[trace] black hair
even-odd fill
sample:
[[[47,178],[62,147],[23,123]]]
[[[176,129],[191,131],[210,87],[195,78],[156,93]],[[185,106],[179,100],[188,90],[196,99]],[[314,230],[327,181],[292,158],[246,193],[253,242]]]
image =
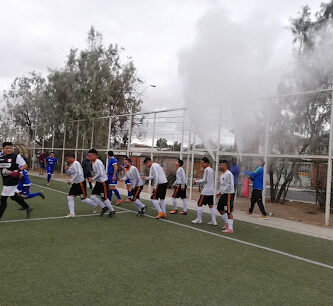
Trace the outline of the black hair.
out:
[[[178,163],[180,166],[181,167],[182,167],[184,163],[183,160],[179,159],[178,158]]]
[[[233,161],[237,163],[237,161],[238,161],[236,157],[232,157],[231,159],[232,163]]]
[[[7,146],[13,146],[13,143],[11,142],[3,142],[2,147],[5,148]]]
[[[114,154],[113,151],[108,151],[107,154],[109,154],[107,155],[111,157],[115,155]]]
[[[228,165],[228,161],[226,160],[220,160],[219,162],[220,164],[224,164]]]
[[[127,162],[132,163],[132,160],[130,158],[126,157],[124,160],[125,161],[129,161]]]
[[[206,163],[209,163],[209,161],[207,157],[203,157],[201,160]]]
[[[51,154],[56,154],[53,152],[53,151],[49,153]]]
[[[93,148],[89,150],[88,153],[96,154],[97,155],[98,154],[97,150],[96,150]]]
[[[75,154],[73,153],[68,153],[66,156],[66,158],[72,158],[70,157],[75,158]]]
[[[143,162],[145,164],[150,161],[151,161],[151,158],[150,157],[146,157]]]

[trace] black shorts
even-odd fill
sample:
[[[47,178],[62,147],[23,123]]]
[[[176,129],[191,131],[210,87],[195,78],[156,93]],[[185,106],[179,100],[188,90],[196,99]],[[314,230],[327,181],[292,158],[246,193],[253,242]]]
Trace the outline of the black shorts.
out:
[[[172,196],[173,198],[177,198],[186,199],[186,188],[187,188],[186,184],[184,190],[179,183],[178,185],[175,186],[175,188],[174,192]]]
[[[40,168],[43,169],[45,168],[45,163],[44,162],[40,162]]]
[[[86,186],[86,182],[84,181],[80,183],[75,183],[71,185],[69,192],[69,195],[72,196],[78,196],[82,199],[86,199],[87,197]]]
[[[143,188],[143,186],[137,186],[131,190],[131,195],[133,196],[132,201],[134,201],[140,198],[140,194]]]
[[[96,183],[93,189],[91,194],[94,195],[99,195],[103,200],[107,200],[108,196],[108,179],[107,181],[100,183],[102,182],[96,182]]]
[[[92,174],[88,172],[84,172],[84,177],[85,179],[93,177],[90,175]]]
[[[158,185],[156,190],[153,190],[151,197],[152,200],[165,199],[166,195],[167,187],[167,183],[163,183],[165,184],[160,184]]]
[[[219,200],[218,203],[217,210],[220,212],[230,213],[233,211],[233,207],[234,199],[235,194],[234,193],[232,194],[225,194],[221,195]]]
[[[207,205],[211,206],[212,205],[214,204],[214,196],[212,195],[201,195],[198,201],[198,206]]]

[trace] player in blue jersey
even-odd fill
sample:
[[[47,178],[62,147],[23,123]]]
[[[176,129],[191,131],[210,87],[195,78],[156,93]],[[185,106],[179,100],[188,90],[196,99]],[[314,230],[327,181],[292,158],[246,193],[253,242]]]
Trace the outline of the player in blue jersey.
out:
[[[44,199],[45,199],[43,192],[31,193],[30,192],[31,181],[30,180],[28,174],[26,170],[23,170],[21,174],[21,178],[17,187],[18,191],[18,196],[20,196],[26,199],[35,198],[33,197],[39,196]],[[21,210],[25,210],[25,208],[20,208]]]
[[[112,203],[112,193],[113,191],[118,199],[116,205],[117,207],[122,201],[122,200],[118,191],[116,188],[117,184],[118,174],[118,165],[117,160],[114,156],[114,155],[113,151],[108,151],[108,162],[107,171],[109,182],[109,189],[108,198]]]
[[[131,193],[132,187],[130,179],[127,179],[125,182],[126,189],[128,190],[128,198],[124,201],[127,203],[133,202],[132,201],[132,191]],[[124,163],[123,162],[122,167],[123,176],[124,178],[128,169],[126,168]],[[126,156],[125,156],[124,160],[128,159],[130,157]],[[133,166],[133,162],[131,162],[131,166]]]
[[[47,176],[47,185],[51,185],[50,184],[51,177],[53,173],[55,168],[58,161],[56,157],[55,156],[54,152],[51,152],[49,156],[47,157],[46,157],[45,161]]]

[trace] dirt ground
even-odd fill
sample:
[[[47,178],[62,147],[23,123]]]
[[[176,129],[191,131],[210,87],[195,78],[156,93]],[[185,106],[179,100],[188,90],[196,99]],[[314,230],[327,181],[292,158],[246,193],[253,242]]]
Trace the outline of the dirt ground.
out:
[[[282,218],[287,220],[291,220],[319,226],[324,226],[324,220],[325,216],[324,212],[320,210],[318,205],[306,203],[298,202],[288,202],[285,204],[271,203],[267,199],[265,206],[266,211],[272,213],[274,217]],[[236,197],[234,205],[234,209],[240,211],[248,211],[250,204],[250,198]],[[192,194],[192,200],[198,199],[200,194],[198,189],[194,187]],[[68,177],[65,175],[61,175],[56,173],[54,178],[66,181]],[[171,197],[173,193],[173,189],[168,189],[167,194],[168,197]],[[257,205],[256,205],[253,213],[260,214],[260,212]],[[124,188],[125,186],[123,182],[118,183],[118,188]],[[143,191],[148,193],[148,185],[145,185]],[[186,192],[189,199],[189,187]],[[332,221],[328,228],[333,228]],[[35,173],[31,172],[31,174],[38,175],[35,171]],[[333,218],[333,215],[330,216]]]

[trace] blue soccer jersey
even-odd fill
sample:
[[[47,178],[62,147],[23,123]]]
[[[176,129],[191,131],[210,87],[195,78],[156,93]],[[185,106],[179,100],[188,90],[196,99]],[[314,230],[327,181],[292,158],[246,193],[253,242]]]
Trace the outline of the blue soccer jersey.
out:
[[[28,176],[28,174],[26,170],[23,170],[22,172],[23,176],[20,181],[18,186],[17,187],[17,188],[21,193],[24,197],[25,196],[29,195],[30,191],[30,188],[31,182]]]
[[[55,168],[57,161],[58,161],[56,157],[51,158],[50,156],[46,158],[46,166],[47,172],[52,174]]]

